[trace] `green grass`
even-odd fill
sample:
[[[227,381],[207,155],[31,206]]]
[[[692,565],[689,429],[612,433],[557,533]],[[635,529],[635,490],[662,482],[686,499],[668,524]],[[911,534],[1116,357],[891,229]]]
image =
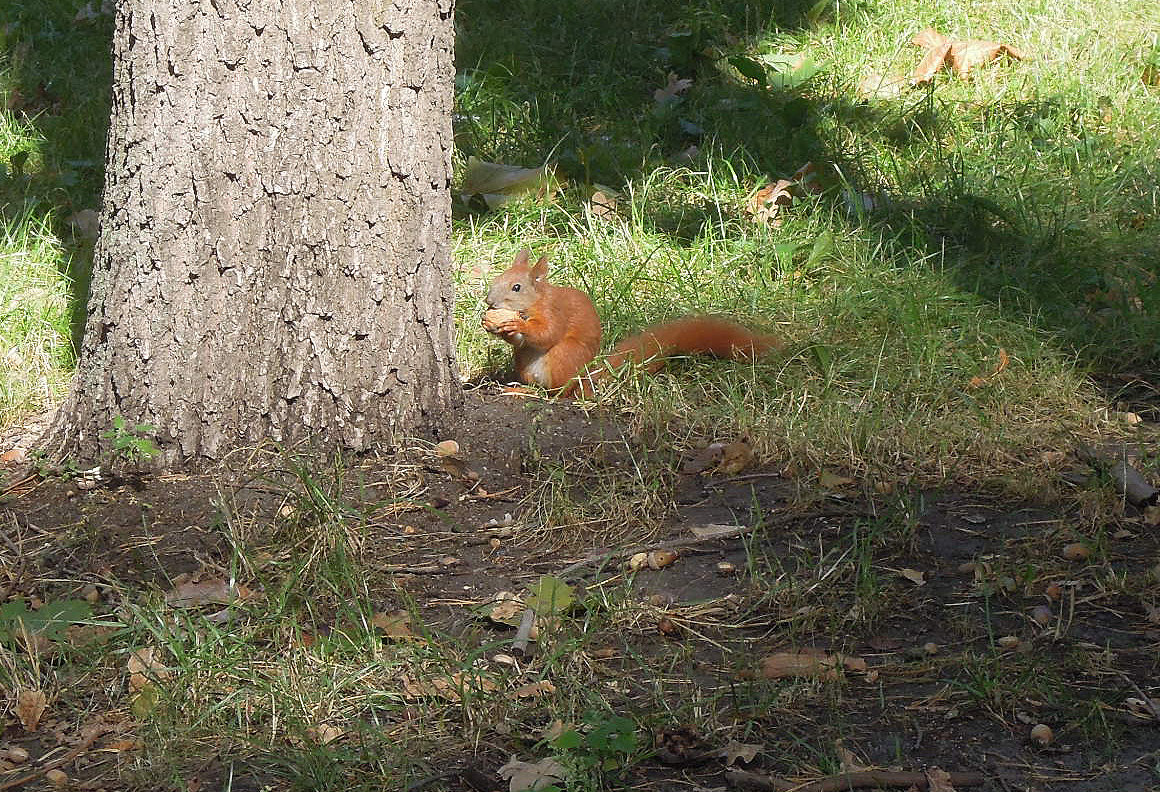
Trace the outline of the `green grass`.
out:
[[[10,426],[34,412],[46,409],[55,403],[70,375],[72,356],[69,341],[69,297],[67,281],[60,276],[65,255],[49,221],[30,212],[5,222],[0,228],[0,427]]]
[[[1076,437],[1128,431],[1104,418],[1114,398],[1099,387],[1120,377],[1148,380],[1160,362],[1159,89],[1142,79],[1158,57],[1153,2],[930,4],[895,0],[837,3],[465,0],[458,5],[456,168],[469,156],[528,167],[552,162],[566,186],[549,199],[523,199],[491,212],[460,202],[454,222],[460,357],[467,375],[499,369],[508,352],[477,326],[485,280],[524,247],[552,256],[556,280],[589,290],[604,321],[608,344],[644,325],[690,312],[727,313],[784,338],[786,349],[755,366],[681,360],[656,377],[624,377],[600,399],[639,439],[621,473],[593,459],[568,462],[526,455],[534,496],[521,514],[542,544],[609,544],[654,532],[671,509],[668,479],[677,453],[743,437],[809,495],[823,473],[841,473],[879,494],[942,486],[1055,494],[1043,452],[1069,449]],[[167,666],[156,705],[137,708],[143,745],[124,771],[143,788],[181,788],[209,757],[260,785],[294,789],[396,789],[466,755],[543,757],[564,751],[578,789],[611,786],[621,766],[647,756],[654,728],[694,722],[715,736],[768,742],[773,763],[804,773],[839,769],[833,741],[858,730],[842,721],[845,705],[876,693],[849,680],[755,680],[755,645],[862,641],[926,596],[890,568],[914,549],[918,520],[907,506],[818,536],[791,536],[784,556],[765,545],[783,526],[755,538],[734,595],[710,602],[662,604],[644,599],[625,574],[578,594],[585,607],[550,629],[520,672],[495,660],[501,635],[458,602],[439,604],[446,631],[424,624],[423,604],[374,563],[382,546],[420,539],[398,531],[375,534],[369,509],[346,499],[358,470],[293,459],[266,484],[285,508],[269,527],[223,497],[219,529],[235,549],[228,572],[263,591],[225,624],[168,608],[156,592],[105,589],[116,623],[99,652],[52,663],[8,645],[0,646],[0,680],[8,688],[45,684],[60,718],[132,707],[125,662],[132,651],[153,646]],[[107,99],[109,19],[76,23],[79,0],[7,3],[0,71],[0,182],[0,430],[57,399],[71,371],[69,324],[90,252],[67,218],[97,205]],[[1056,556],[1065,537],[1050,528],[950,586],[947,640],[961,643],[934,657],[897,654],[889,673],[952,691],[955,703],[1011,721],[1031,699],[1051,704],[1063,722],[1082,709],[1095,743],[1118,727],[1099,720],[1111,704],[1050,698],[1081,663],[1045,675],[1038,657],[989,652],[992,611],[1025,624],[1012,588],[1091,575],[1123,613],[1152,598],[1143,581],[1074,569]],[[984,67],[967,83],[941,73],[930,88],[904,88],[899,98],[861,99],[856,88],[867,74],[907,75],[922,55],[908,38],[929,24],[952,36],[998,38],[1030,56]],[[834,168],[825,193],[799,199],[776,228],[755,224],[746,208],[754,191],[810,162]],[[595,741],[562,748],[546,735],[557,720],[590,735],[625,726],[631,719],[634,744]],[[1078,517],[1101,542],[1115,504],[1107,491],[1080,496]],[[416,640],[388,641],[369,625],[377,612],[410,610]],[[777,65],[805,57],[818,72],[800,83],[769,68],[763,85],[739,72],[764,59]],[[678,102],[659,108],[652,95],[672,74],[694,81]],[[616,216],[595,214],[586,201],[594,188],[619,193]],[[556,690],[531,704],[513,696],[518,686],[548,679]],[[381,474],[403,504],[416,476]],[[659,617],[683,625],[683,639],[658,641]]]
[[[1141,23],[1155,13],[1145,2],[1119,4],[1103,14],[999,2],[982,7],[894,2],[836,6],[814,23],[789,11],[739,13],[724,2],[698,8],[638,4],[632,13],[600,3],[514,4],[464,3],[461,25],[484,13],[504,18],[483,37],[461,37],[458,152],[525,166],[552,161],[570,185],[550,202],[529,200],[488,213],[466,212],[455,228],[467,295],[480,293],[475,267],[502,267],[523,245],[553,256],[558,280],[590,291],[612,341],[645,324],[689,312],[725,312],[784,336],[789,350],[757,368],[701,365],[623,388],[609,399],[644,424],[668,423],[677,414],[691,442],[748,433],[765,457],[780,458],[804,472],[835,464],[861,474],[930,481],[1000,481],[1036,462],[1038,451],[1096,429],[1103,400],[1089,379],[1152,371],[1160,357],[1156,161],[1153,139],[1160,120],[1155,90],[1140,79],[1154,47]],[[984,67],[968,82],[942,72],[930,88],[904,88],[899,99],[862,99],[855,90],[867,74],[906,75],[922,56],[908,38],[927,24],[957,37],[988,37],[1012,44],[1031,57]],[[747,198],[768,179],[787,176],[807,161],[834,166],[839,174],[825,194],[797,202],[779,228],[758,227],[746,211]],[[787,89],[760,85],[735,71],[729,58],[807,58],[819,67],[813,79]],[[479,303],[461,302],[461,354],[469,371],[495,366],[495,345],[474,329]],[[598,218],[585,206],[586,195],[599,184],[623,194],[620,218]],[[650,97],[671,72],[694,82],[680,102],[659,109]],[[992,378],[1002,349],[1010,366]],[[631,14],[631,27],[612,22],[621,13]],[[691,162],[676,163],[695,144]]]
[[[46,410],[58,402],[71,375],[73,331],[83,317],[92,242],[76,232],[69,220],[79,211],[97,209],[103,174],[104,139],[108,124],[110,78],[109,45],[112,18],[106,14],[91,20],[77,20],[77,14],[86,4],[78,0],[10,1],[4,3],[4,22],[0,32],[0,128],[0,430],[18,424],[32,414]]]

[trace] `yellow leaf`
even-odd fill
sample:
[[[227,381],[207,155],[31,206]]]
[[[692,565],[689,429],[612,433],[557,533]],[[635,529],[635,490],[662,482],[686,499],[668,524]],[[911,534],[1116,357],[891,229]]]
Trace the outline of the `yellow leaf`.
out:
[[[47,705],[47,699],[43,691],[37,690],[21,690],[17,695],[17,704],[16,709],[19,720],[26,731],[36,731]]]

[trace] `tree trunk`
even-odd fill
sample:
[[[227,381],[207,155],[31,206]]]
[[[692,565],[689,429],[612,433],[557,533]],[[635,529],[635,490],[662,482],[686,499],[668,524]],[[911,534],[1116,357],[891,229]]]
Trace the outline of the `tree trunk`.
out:
[[[325,448],[364,450],[397,434],[431,428],[460,397],[454,361],[452,289],[449,276],[453,0],[262,0],[120,0],[115,23],[113,104],[101,222],[85,336],[74,388],[44,443],[51,454],[94,461],[109,451],[114,420],[151,426],[162,466],[220,456],[268,438],[287,443],[310,440]]]

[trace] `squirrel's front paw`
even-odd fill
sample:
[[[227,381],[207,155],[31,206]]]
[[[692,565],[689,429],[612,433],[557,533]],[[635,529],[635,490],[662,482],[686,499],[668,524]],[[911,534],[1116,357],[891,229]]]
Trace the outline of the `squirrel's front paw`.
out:
[[[498,335],[507,335],[520,332],[521,318],[519,312],[500,308],[486,310],[482,316],[482,325],[487,332]]]

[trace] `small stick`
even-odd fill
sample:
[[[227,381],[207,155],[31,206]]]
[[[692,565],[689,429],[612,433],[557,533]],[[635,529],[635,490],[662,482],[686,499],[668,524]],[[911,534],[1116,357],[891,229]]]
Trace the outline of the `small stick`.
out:
[[[530,638],[531,631],[535,620],[535,611],[529,607],[524,610],[522,616],[520,625],[513,640],[512,647],[512,651],[522,656],[526,654]]]
[[[738,769],[726,770],[726,781],[730,786],[762,792],[840,792],[859,788],[888,787],[909,788],[913,786],[921,790],[929,788],[930,780],[925,772],[871,770],[837,774],[798,785],[781,778],[766,776]],[[982,774],[969,772],[947,773],[949,783],[955,787],[980,786],[987,780]]]
[[[22,786],[45,775],[53,770],[69,764],[82,754],[86,752],[101,735],[112,729],[108,724],[100,723],[87,729],[80,743],[59,759],[49,763],[34,771],[23,776],[0,781],[0,791]]]
[[[1127,674],[1121,671],[1119,674],[1140,696],[1145,707],[1156,721],[1160,723],[1160,705],[1143,691]]]

